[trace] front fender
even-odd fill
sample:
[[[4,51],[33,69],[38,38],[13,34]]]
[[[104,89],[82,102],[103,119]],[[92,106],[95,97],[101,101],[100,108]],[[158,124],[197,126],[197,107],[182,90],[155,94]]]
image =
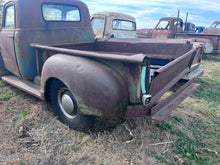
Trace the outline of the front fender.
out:
[[[87,115],[101,116],[103,117],[112,118],[116,117],[123,116],[127,107],[128,101],[128,89],[127,85],[124,81],[121,76],[117,71],[110,67],[100,62],[86,58],[79,57],[61,54],[57,54],[50,57],[45,63],[42,70],[41,81],[41,92],[44,93],[48,91],[44,90],[49,79],[54,78],[58,79],[61,81],[71,90],[77,101],[78,107],[81,113]]]

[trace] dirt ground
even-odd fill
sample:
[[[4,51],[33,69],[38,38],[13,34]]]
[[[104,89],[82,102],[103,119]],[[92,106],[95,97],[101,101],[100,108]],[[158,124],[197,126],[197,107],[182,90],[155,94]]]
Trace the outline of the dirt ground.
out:
[[[0,90],[1,88],[0,98],[0,165],[7,165],[64,165],[68,164],[87,165],[145,165],[168,164],[194,164],[190,160],[175,152],[174,152],[178,136],[173,133],[177,130],[183,130],[188,133],[189,138],[193,132],[188,131],[191,126],[189,122],[203,119],[204,122],[208,120],[205,116],[208,111],[201,108],[196,108],[190,104],[191,99],[189,98],[182,104],[172,114],[166,121],[169,125],[162,125],[146,117],[128,120],[119,122],[115,128],[109,127],[109,122],[105,121],[97,120],[94,127],[89,132],[81,132],[69,129],[68,127],[59,122],[48,105],[40,100],[4,83],[0,79]],[[212,153],[214,158],[218,157],[218,153]],[[215,141],[211,144],[219,146]]]
[[[5,88],[6,87],[13,92],[13,96],[7,101],[0,101],[0,133],[1,137],[0,142],[0,164],[46,164],[64,164],[101,164],[105,165],[116,164],[122,164],[126,165],[131,164],[159,164],[156,159],[152,157],[152,153],[163,153],[171,151],[173,140],[169,131],[165,131],[160,129],[157,123],[147,118],[142,118],[123,121],[114,128],[110,128],[108,122],[100,121],[96,121],[95,126],[88,132],[82,132],[71,130],[66,126],[59,122],[51,111],[50,107],[45,103],[6,84],[2,83],[1,88]]]

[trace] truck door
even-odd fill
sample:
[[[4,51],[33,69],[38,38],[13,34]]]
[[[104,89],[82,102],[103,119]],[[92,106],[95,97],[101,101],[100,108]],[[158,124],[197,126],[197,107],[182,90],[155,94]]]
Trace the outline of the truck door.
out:
[[[9,3],[4,7],[3,26],[1,32],[1,48],[3,61],[5,66],[7,70],[14,74],[18,76],[20,76],[17,64],[17,62],[15,54],[14,38],[15,28],[15,12],[14,3]]]

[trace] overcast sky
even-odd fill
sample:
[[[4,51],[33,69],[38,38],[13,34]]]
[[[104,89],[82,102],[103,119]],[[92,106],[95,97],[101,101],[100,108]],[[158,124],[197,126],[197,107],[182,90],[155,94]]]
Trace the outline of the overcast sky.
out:
[[[177,17],[178,10],[180,10],[180,16],[184,21],[186,16],[186,12],[190,12],[189,13],[188,21],[195,23],[197,25],[206,26],[210,26],[212,22],[216,20],[220,20],[220,0],[81,0],[86,3],[89,8],[91,14],[92,14],[98,11],[110,11],[119,12],[123,13],[128,14],[136,18],[138,28],[153,28],[161,17]]]

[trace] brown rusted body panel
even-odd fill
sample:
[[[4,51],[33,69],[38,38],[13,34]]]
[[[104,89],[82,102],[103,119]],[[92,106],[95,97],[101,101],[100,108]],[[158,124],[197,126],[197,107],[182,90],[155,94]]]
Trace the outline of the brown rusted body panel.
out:
[[[104,64],[91,59],[85,58],[80,57],[57,54],[48,59],[45,64],[42,73],[42,85],[46,83],[50,78],[55,78],[63,81],[69,89],[71,89],[78,103],[78,107],[81,113],[89,115],[100,116],[110,118],[122,116],[124,115],[124,110],[128,104],[128,96],[127,85],[128,85],[118,72],[114,70],[110,67]],[[65,67],[61,65],[65,63]],[[41,89],[45,89],[43,85]]]

